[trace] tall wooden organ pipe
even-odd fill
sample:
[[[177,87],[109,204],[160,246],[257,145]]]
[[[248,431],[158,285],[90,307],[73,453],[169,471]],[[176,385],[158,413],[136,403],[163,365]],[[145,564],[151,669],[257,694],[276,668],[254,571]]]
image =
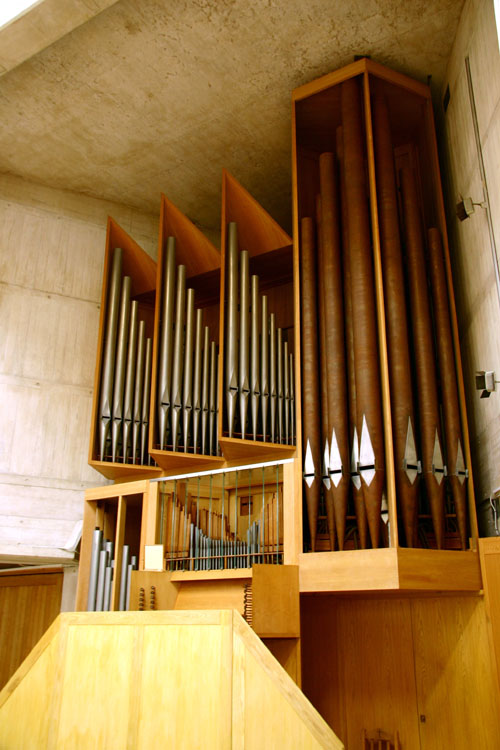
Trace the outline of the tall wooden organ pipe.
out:
[[[334,501],[332,491],[332,484],[329,472],[330,455],[329,428],[327,416],[328,412],[328,391],[326,329],[324,324],[325,316],[325,301],[324,274],[319,274],[318,283],[318,312],[320,324],[319,331],[320,385],[321,390],[320,395],[322,407],[321,432],[322,462],[321,466],[322,482],[322,488],[326,511],[329,540],[331,550],[335,549],[335,524]],[[319,193],[316,197],[316,217],[318,252],[318,266],[323,267],[322,215],[321,204],[321,197]]]
[[[320,413],[318,367],[318,341],[317,324],[318,314],[316,300],[317,279],[313,219],[305,216],[301,222],[301,297],[302,383],[303,437],[304,455],[303,465],[304,473],[305,493],[312,551],[315,551],[321,476]]]
[[[414,546],[417,530],[418,490],[419,465],[415,440],[415,420],[413,408],[413,397],[405,291],[405,284],[399,224],[397,190],[389,115],[386,102],[382,96],[375,96],[373,103],[373,119],[381,252],[386,323],[394,450],[396,485],[407,545]]]
[[[402,168],[400,174],[405,234],[406,256],[415,360],[419,412],[423,475],[430,506],[437,547],[442,549],[444,537],[444,513],[445,467],[443,457],[437,384],[437,377],[430,306],[427,283],[425,250],[418,198],[414,174],[410,168]]]
[[[455,370],[455,360],[450,318],[443,250],[440,231],[436,228],[430,228],[428,232],[429,266],[435,323],[439,334],[436,339],[444,417],[444,429],[448,475],[451,486],[462,550],[467,549],[467,507],[466,488],[467,470],[465,465],[462,445],[463,441],[460,419],[458,392]]]
[[[352,326],[352,305],[348,223],[347,218],[347,205],[345,191],[345,178],[343,164],[343,140],[342,127],[338,127],[336,131],[336,151],[339,164],[340,180],[339,178],[342,234],[342,245],[344,297],[346,359],[348,390],[349,437],[350,455],[349,461],[351,488],[355,512],[360,548],[365,549],[368,545],[368,530],[366,512],[363,494],[363,488],[358,466],[359,460],[359,443],[356,425],[356,392],[353,331]]]
[[[341,114],[343,131],[345,192],[347,205],[348,247],[351,276],[352,317],[356,391],[356,426],[359,442],[359,457],[358,461],[372,546],[377,547],[379,543],[381,503],[385,480],[385,461],[376,319],[374,281],[367,193],[363,127],[359,82],[353,78],[341,83]]]
[[[329,445],[328,468],[334,507],[335,519],[339,549],[343,550],[345,533],[349,487],[349,438],[344,330],[344,313],[342,275],[342,256],[339,227],[339,200],[336,173],[336,160],[333,153],[322,153],[319,159],[321,202],[321,247],[322,253],[320,294],[324,296],[323,307],[324,315],[320,319],[320,328],[325,330],[323,336],[326,347],[327,403],[322,406],[323,419],[327,422]]]

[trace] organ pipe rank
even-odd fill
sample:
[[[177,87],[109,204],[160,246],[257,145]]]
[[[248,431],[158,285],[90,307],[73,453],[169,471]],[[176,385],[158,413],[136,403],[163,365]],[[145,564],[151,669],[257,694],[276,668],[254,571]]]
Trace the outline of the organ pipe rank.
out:
[[[168,237],[165,250],[165,270],[161,292],[157,394],[157,430],[156,443],[160,449],[195,454],[220,455],[217,434],[218,393],[218,355],[216,343],[210,340],[209,326],[203,326],[203,310],[195,308],[195,291],[186,287],[186,266],[175,264],[175,237]]]
[[[381,514],[386,506],[384,429],[392,429],[397,491],[406,546],[418,544],[418,507],[429,507],[437,548],[443,548],[447,482],[453,498],[462,550],[467,546],[465,468],[443,249],[439,229],[430,228],[426,247],[417,176],[408,165],[396,173],[388,105],[382,93],[376,93],[372,100],[375,169],[392,419],[392,426],[383,423],[369,196],[361,92],[357,78],[351,78],[340,85],[340,127],[332,130],[332,150],[319,155],[317,163],[318,194],[308,203],[316,206],[315,215],[302,217],[300,227],[303,451],[303,471],[311,550],[316,550],[319,507],[324,509],[331,549],[344,548],[349,507],[354,510],[360,547],[378,547],[381,542]]]
[[[270,311],[268,297],[259,293],[259,277],[250,273],[250,262],[248,250],[239,251],[237,226],[235,222],[230,222],[227,229],[228,237],[225,327],[224,394],[225,405],[223,431],[227,436],[281,444],[293,445],[295,441],[294,394],[293,381],[293,356],[287,336],[287,331],[276,327],[275,313]]]
[[[131,301],[131,277],[122,277],[122,248],[115,248],[110,277],[103,360],[100,387],[99,412],[99,457],[101,461],[140,464],[151,464],[152,460],[147,453],[152,354],[152,339],[146,337],[145,321],[139,319],[139,303],[135,300]]]

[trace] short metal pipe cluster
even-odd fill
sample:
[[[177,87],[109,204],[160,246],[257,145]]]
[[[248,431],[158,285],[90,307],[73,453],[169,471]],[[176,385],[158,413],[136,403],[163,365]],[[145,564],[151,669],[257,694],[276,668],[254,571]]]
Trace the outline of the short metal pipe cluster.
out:
[[[131,555],[129,545],[123,545],[122,549],[120,570],[117,570],[116,563],[115,545],[112,541],[103,538],[103,531],[96,526],[93,534],[87,604],[87,611],[110,611],[113,580],[116,576],[119,589],[118,600],[118,610],[129,610],[131,571],[137,569],[137,556]]]

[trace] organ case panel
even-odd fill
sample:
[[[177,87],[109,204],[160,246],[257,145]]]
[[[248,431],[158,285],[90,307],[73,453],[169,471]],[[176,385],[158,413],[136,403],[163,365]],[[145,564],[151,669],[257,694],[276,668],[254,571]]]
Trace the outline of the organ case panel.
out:
[[[455,309],[429,88],[365,59],[299,88],[293,93],[294,221],[296,263],[300,271],[300,303],[295,325],[300,326],[302,363],[296,388],[302,395],[299,440],[307,524],[305,549],[313,551],[395,546],[466,550],[477,535],[471,465]]]

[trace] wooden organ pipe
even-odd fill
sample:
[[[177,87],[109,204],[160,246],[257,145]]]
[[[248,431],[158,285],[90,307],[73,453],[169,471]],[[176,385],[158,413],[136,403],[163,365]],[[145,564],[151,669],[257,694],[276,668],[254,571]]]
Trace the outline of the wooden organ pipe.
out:
[[[340,168],[340,198],[342,225],[344,301],[346,355],[348,386],[348,402],[350,429],[350,438],[351,454],[350,463],[351,469],[350,476],[360,547],[364,550],[368,545],[368,532],[366,511],[363,493],[363,487],[358,469],[359,443],[356,425],[356,389],[352,319],[351,276],[349,257],[349,239],[347,217],[347,205],[345,193],[345,182],[343,164],[343,139],[342,128],[338,127],[336,132],[337,152]]]
[[[335,526],[334,503],[332,491],[332,484],[329,474],[329,458],[330,454],[329,443],[328,406],[327,360],[326,330],[324,325],[325,315],[325,293],[324,274],[320,274],[318,279],[319,327],[319,352],[321,372],[320,380],[322,412],[321,416],[322,438],[321,448],[323,452],[321,465],[322,471],[323,492],[327,517],[328,532],[331,550],[335,550]],[[316,219],[318,250],[318,267],[323,267],[322,218],[321,195],[317,194],[316,199]]]
[[[406,255],[416,370],[422,455],[422,465],[426,488],[430,506],[437,548],[442,549],[444,536],[444,480],[445,470],[442,447],[435,361],[432,325],[427,285],[426,262],[419,204],[414,174],[410,168],[403,168],[400,173],[405,231]]]
[[[320,326],[325,328],[327,384],[328,399],[326,414],[323,406],[323,415],[328,425],[329,449],[329,473],[332,485],[331,491],[333,496],[336,528],[339,550],[343,550],[345,533],[349,486],[349,437],[344,330],[344,313],[342,281],[342,265],[339,223],[338,191],[336,175],[336,160],[333,153],[322,153],[319,160],[322,218],[321,225],[321,242],[323,263],[320,267],[323,280],[322,288],[324,292],[324,314],[320,321]]]
[[[303,443],[305,448],[304,469],[305,493],[311,541],[311,549],[315,552],[320,488],[321,464],[319,391],[318,364],[318,353],[316,275],[314,227],[312,218],[304,217],[301,222],[301,293],[302,383],[303,423]]]
[[[375,96],[373,104],[374,139],[380,233],[385,305],[394,451],[398,500],[401,508],[407,546],[413,546],[416,540],[418,500],[418,463],[415,442],[415,419],[413,407],[413,399],[405,291],[405,284],[400,236],[396,180],[388,108],[383,96]]]
[[[428,230],[429,266],[433,303],[434,318],[438,334],[436,338],[444,419],[444,428],[448,475],[451,486],[462,550],[467,549],[466,472],[462,446],[463,442],[460,418],[454,351],[448,300],[448,293],[441,236],[437,227]]]
[[[385,460],[376,318],[374,278],[370,233],[368,198],[362,120],[361,97],[358,80],[353,78],[341,83],[341,110],[344,146],[344,167],[349,239],[349,253],[351,272],[351,289],[357,411],[356,426],[360,442],[359,459],[359,470],[363,484],[363,491],[372,546],[379,547],[381,505],[385,479]]]

